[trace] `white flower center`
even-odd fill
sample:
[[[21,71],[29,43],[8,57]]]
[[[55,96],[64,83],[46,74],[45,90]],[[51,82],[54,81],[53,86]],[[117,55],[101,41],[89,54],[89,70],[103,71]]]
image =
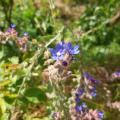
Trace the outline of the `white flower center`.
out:
[[[60,56],[62,54],[59,52],[57,52],[57,56]]]

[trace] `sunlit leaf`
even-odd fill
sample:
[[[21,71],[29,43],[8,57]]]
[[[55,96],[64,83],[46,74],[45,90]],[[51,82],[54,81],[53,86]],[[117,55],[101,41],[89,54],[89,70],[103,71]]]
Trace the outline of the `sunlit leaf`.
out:
[[[9,57],[9,61],[14,64],[17,64],[19,62],[19,58],[15,56],[10,58]]]
[[[0,87],[6,86],[7,85],[11,83],[11,80],[5,80],[0,82]]]

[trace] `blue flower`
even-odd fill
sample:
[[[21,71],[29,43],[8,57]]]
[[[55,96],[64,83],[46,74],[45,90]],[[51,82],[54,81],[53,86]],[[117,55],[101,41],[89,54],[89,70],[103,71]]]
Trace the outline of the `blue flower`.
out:
[[[96,88],[94,86],[91,90],[91,95],[92,97],[96,97],[97,93],[96,92]]]
[[[76,105],[75,108],[76,112],[81,112],[88,106],[84,103],[80,104],[82,105]]]
[[[28,36],[28,33],[26,32],[25,31],[23,35],[25,36]]]
[[[56,49],[50,48],[50,51],[53,59],[56,60],[63,60],[65,52],[64,46],[63,42],[59,43],[58,43],[55,48]]]
[[[78,89],[77,92],[78,95],[81,96],[83,95],[84,91],[83,89]]]
[[[63,60],[65,54],[67,53],[71,55],[74,55],[79,53],[79,46],[77,45],[73,47],[71,43],[69,42],[70,43],[61,42],[57,44],[55,48],[56,49],[50,48],[50,51],[53,59],[56,60]],[[65,66],[67,66],[66,63],[64,61],[63,66],[64,64],[65,63]]]
[[[77,102],[75,103],[79,103],[80,101],[80,97],[83,95],[84,91],[83,89],[79,88],[76,93],[75,95],[76,95],[75,101]]]
[[[11,24],[10,27],[11,28],[15,28],[17,26],[15,24]]]
[[[98,112],[98,117],[102,119],[104,117],[104,113],[101,111]]]
[[[94,83],[98,83],[98,81],[91,76],[88,72],[84,72],[83,76],[88,80]]]
[[[80,99],[77,95],[75,99],[76,103],[79,103],[80,101]]]
[[[87,106],[86,103],[82,103],[82,106],[84,109],[88,107]]]
[[[80,51],[79,50],[79,46],[77,45],[73,47],[72,45],[73,44],[69,42],[64,45],[66,46],[64,46],[67,52],[72,55],[78,54]]]
[[[76,105],[75,109],[77,112],[81,112],[83,109],[81,105],[77,106]]]

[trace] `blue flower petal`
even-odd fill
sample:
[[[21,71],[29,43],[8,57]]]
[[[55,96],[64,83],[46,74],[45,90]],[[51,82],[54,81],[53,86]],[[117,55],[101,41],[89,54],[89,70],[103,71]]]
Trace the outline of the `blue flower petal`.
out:
[[[81,51],[79,51],[79,46],[77,45],[75,46],[74,46],[73,50],[73,54],[77,54]]]
[[[104,117],[104,113],[101,111],[99,111],[98,114],[99,118],[103,118]]]
[[[56,56],[52,56],[53,61],[54,60],[58,60],[58,57]]]

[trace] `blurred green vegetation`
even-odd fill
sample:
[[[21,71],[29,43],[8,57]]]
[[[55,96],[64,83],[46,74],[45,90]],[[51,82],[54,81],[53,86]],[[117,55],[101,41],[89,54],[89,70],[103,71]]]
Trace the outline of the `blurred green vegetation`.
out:
[[[81,51],[81,56],[78,56],[78,63],[74,63],[72,67],[80,67],[77,65],[83,61],[83,67],[90,69],[92,65],[92,67],[101,66],[106,68],[109,74],[116,70],[120,70],[120,0],[0,0],[0,30],[5,31],[10,25],[12,23],[16,24],[16,28],[20,35],[21,36],[24,32],[28,32],[31,39],[30,38],[31,43],[34,38],[38,43],[43,45],[56,35],[59,30],[64,26],[64,30],[61,35],[56,42],[63,40],[70,41],[74,44],[80,45]],[[2,86],[6,86],[0,91],[6,94],[4,100],[0,98],[0,104],[2,107],[0,110],[0,115],[4,112],[6,108],[5,104],[11,104],[21,83],[21,79],[23,79],[23,76],[27,73],[27,69],[25,68],[16,71],[17,76],[12,77],[10,70],[5,73],[1,73],[0,80],[2,81],[4,77],[9,76],[7,81]],[[24,54],[24,55],[20,53],[15,49],[9,46],[5,47],[4,48],[4,52],[2,52],[3,48],[1,45],[0,47],[0,62],[1,60],[0,67],[1,65],[0,71],[3,71],[4,67],[3,68],[4,64],[9,63],[18,64],[23,62],[25,65],[29,58],[35,54],[36,47],[31,49],[28,53]],[[45,101],[47,105],[51,104],[46,102],[46,98],[43,91],[47,91],[45,86],[42,90],[38,88],[32,88],[22,92],[27,96],[17,103],[20,105],[26,103],[26,104],[21,107],[26,107],[28,102],[30,105],[30,111],[32,105],[36,105],[35,107],[37,110],[37,104],[45,105]],[[115,112],[115,113],[119,118],[114,118],[113,119],[114,113],[112,110],[109,112],[107,114],[106,120],[120,120],[119,114]],[[34,69],[34,72],[38,72],[39,74],[42,73],[37,70],[42,70],[45,66],[40,65]],[[41,79],[41,75],[37,77],[33,77],[29,86],[33,85],[34,80]],[[119,100],[120,93],[117,88],[115,95],[119,94],[115,99]],[[7,85],[7,91],[11,91],[15,94],[9,95],[5,90]],[[44,60],[41,58],[39,58],[39,63],[43,65]],[[6,113],[1,120],[8,120]],[[38,120],[36,119],[30,119],[29,116],[25,116],[26,120]],[[11,85],[8,84],[10,83],[9,79],[13,81]],[[40,98],[39,95],[43,95],[43,99]],[[26,114],[30,114],[25,108]],[[43,120],[47,120],[50,118],[45,118]],[[51,46],[55,46],[54,42]],[[34,84],[38,85],[38,81]],[[32,91],[31,95],[28,91]],[[45,116],[46,113],[43,112]],[[16,87],[14,90],[14,86]]]
[[[4,30],[5,29],[12,23],[16,24],[18,32],[20,30],[22,35],[25,31],[28,32],[31,37],[43,42],[43,43],[52,38],[55,33],[59,30],[61,26],[65,26],[65,30],[62,38],[70,40],[73,42],[76,40],[70,39],[71,33],[71,29],[75,36],[76,38],[76,33],[79,37],[81,33],[85,33],[88,31],[94,29],[90,33],[81,38],[81,37],[78,38],[78,44],[82,45],[82,47],[85,51],[84,52],[88,55],[84,56],[91,61],[96,61],[96,60],[101,62],[101,64],[104,64],[111,59],[111,56],[113,56],[113,60],[120,57],[119,50],[120,52],[120,40],[119,33],[120,29],[119,27],[120,23],[118,19],[111,25],[105,25],[104,23],[113,18],[119,11],[120,1],[118,0],[84,0],[54,0],[20,0],[1,0],[0,11],[1,16],[0,23],[0,28]],[[114,60],[116,61],[115,65],[120,65],[119,60],[118,61]]]

